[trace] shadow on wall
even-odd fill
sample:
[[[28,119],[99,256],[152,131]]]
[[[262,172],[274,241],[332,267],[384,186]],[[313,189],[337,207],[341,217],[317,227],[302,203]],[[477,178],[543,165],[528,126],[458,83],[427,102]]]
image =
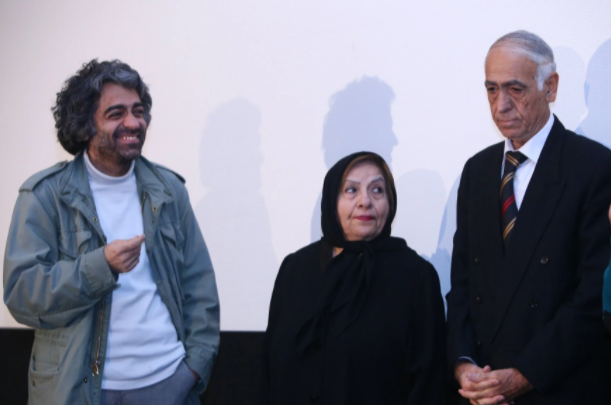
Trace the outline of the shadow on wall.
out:
[[[558,68],[558,72],[560,76],[559,89],[556,101],[552,106],[553,111],[566,128],[575,131],[587,111],[583,95],[583,86],[586,70],[584,61],[576,51],[566,46],[554,48],[554,57]]]
[[[375,77],[364,77],[351,83],[331,97],[329,111],[325,117],[323,129],[323,146],[325,162],[328,169],[344,156],[360,151],[371,151],[381,155],[392,169],[392,152],[398,141],[393,129],[391,106],[395,96],[393,89],[386,83]],[[443,292],[448,292],[442,286],[449,285],[449,260],[435,260],[439,255],[435,250],[444,213],[446,199],[443,181],[437,172],[425,169],[417,169],[395,178],[398,197],[397,215],[393,224],[393,235],[406,239],[409,245],[421,254],[426,250],[434,252],[431,259],[440,275]],[[311,228],[312,241],[319,240],[322,235],[320,222],[321,214],[320,208],[321,196],[319,195],[312,217]]]
[[[376,77],[365,77],[349,84],[346,88],[332,95],[329,102],[330,108],[324,120],[323,131],[323,147],[325,164],[328,170],[342,158],[350,154],[361,151],[370,151],[379,154],[392,168],[391,153],[394,147],[398,142],[392,128],[391,104],[395,96],[391,87]],[[312,216],[311,235],[312,241],[317,241],[322,237],[321,224],[321,195],[320,193]]]
[[[579,126],[576,132],[599,142],[608,147],[611,147],[611,39],[607,39],[597,50],[592,57],[587,68],[584,90],[585,102],[588,109],[588,114]]]
[[[194,209],[210,252],[216,275],[222,309],[221,325],[223,330],[263,330],[267,322],[267,310],[278,266],[272,244],[269,217],[261,190],[260,170],[263,160],[259,130],[261,122],[261,113],[255,105],[243,99],[234,99],[220,106],[208,116],[208,125],[202,137],[200,156],[201,183],[209,190]]]
[[[460,175],[455,181],[450,192],[445,205],[443,216],[439,232],[436,251],[429,257],[423,255],[437,270],[440,280],[441,291],[444,298],[449,291],[451,286],[450,278],[451,270],[451,260],[453,248],[453,239],[457,227],[456,216],[457,196],[460,179]]]

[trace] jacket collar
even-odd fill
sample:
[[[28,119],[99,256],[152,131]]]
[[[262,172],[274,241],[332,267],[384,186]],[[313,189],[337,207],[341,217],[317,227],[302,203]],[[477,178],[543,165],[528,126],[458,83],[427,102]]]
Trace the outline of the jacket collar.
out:
[[[159,205],[172,202],[174,198],[174,192],[168,181],[163,176],[155,165],[142,156],[136,162],[134,170],[139,192],[141,194],[145,192],[150,196],[152,202]]]
[[[66,170],[64,175],[60,181],[59,189],[62,200],[69,205],[82,210],[88,211],[95,216],[95,206],[90,186],[83,156],[84,151],[80,151],[75,157]],[[140,157],[135,164],[134,171],[138,187],[139,195],[146,193],[155,204],[159,205],[173,201],[174,197],[174,193],[172,188],[168,182],[154,165],[144,157]]]

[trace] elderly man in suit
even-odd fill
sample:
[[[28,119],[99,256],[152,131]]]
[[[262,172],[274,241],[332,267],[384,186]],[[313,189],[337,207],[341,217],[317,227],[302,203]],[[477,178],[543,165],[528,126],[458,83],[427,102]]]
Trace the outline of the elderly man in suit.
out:
[[[555,101],[559,81],[551,48],[537,35],[522,30],[503,36],[492,45],[485,61],[486,87],[493,120],[506,140],[480,152],[468,160],[462,174],[458,195],[457,222],[452,263],[451,290],[448,295],[448,358],[465,404],[609,404],[610,345],[601,318],[603,273],[609,261],[611,229],[606,216],[611,198],[611,152],[600,144],[567,130],[550,111],[549,104]]]

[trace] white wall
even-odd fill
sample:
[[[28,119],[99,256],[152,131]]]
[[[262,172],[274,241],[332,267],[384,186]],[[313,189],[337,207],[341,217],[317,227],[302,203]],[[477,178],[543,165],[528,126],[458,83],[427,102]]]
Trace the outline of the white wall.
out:
[[[519,28],[540,34],[556,51],[560,81],[559,98],[553,108],[569,128],[576,129],[589,112],[582,131],[608,144],[611,139],[611,50],[601,46],[611,38],[610,1],[462,1],[440,0],[429,2],[379,0],[373,1],[272,0],[176,1],[0,1],[0,165],[2,196],[0,200],[0,255],[4,254],[7,231],[19,185],[33,173],[69,157],[54,139],[54,124],[49,110],[63,82],[88,60],[120,58],[139,71],[150,87],[154,102],[152,122],[144,155],[179,172],[186,178],[191,199],[216,267],[224,330],[264,330],[269,297],[277,269],[284,256],[309,243],[317,233],[316,207],[328,161],[357,149],[372,148],[391,160],[399,191],[399,207],[394,232],[436,265],[447,293],[456,181],[468,156],[501,139],[490,118],[484,88],[483,61],[488,48],[497,37]],[[598,49],[601,68],[588,72],[588,104],[583,93],[589,61]],[[18,326],[0,303],[0,326]],[[323,132],[329,139],[323,152]]]

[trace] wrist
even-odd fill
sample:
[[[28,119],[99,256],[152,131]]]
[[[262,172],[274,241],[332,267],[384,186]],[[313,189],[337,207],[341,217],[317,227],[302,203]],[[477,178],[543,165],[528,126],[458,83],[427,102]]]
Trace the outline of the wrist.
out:
[[[460,381],[460,376],[464,373],[466,369],[473,365],[469,360],[465,359],[459,359],[455,362],[454,369],[454,375],[457,381]]]
[[[520,382],[520,384],[527,392],[535,388],[532,385],[520,371],[516,368],[514,368],[516,374]]]

